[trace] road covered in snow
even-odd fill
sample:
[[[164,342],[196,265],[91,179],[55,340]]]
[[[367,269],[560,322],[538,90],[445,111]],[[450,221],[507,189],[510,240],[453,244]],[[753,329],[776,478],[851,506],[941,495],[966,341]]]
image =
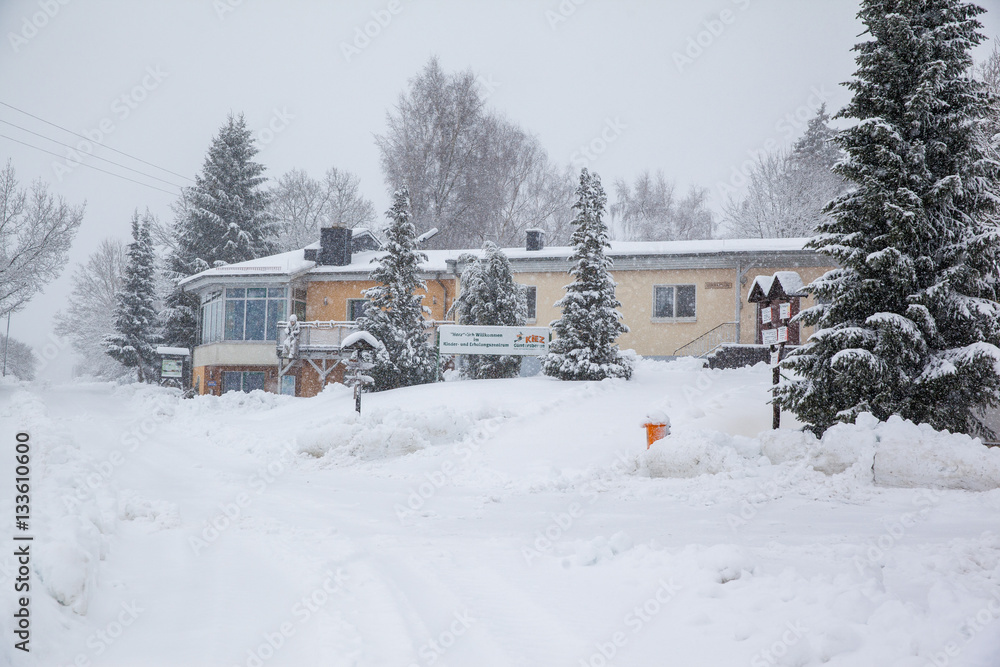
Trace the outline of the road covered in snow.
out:
[[[1000,454],[972,441],[907,424],[860,420],[819,442],[793,430],[762,434],[770,426],[769,368],[710,371],[693,362],[640,362],[634,380],[572,383],[540,377],[497,381],[455,381],[364,396],[364,416],[355,415],[350,391],[336,385],[314,399],[298,399],[259,392],[182,400],[175,392],[149,386],[0,384],[0,435],[8,444],[0,468],[0,509],[13,536],[14,437],[26,430],[32,446],[31,653],[14,649],[16,559],[0,555],[3,656],[16,665],[195,665],[260,667],[276,665],[568,665],[995,665],[1000,661],[1000,468]],[[646,452],[643,418],[656,410],[670,415],[673,433]]]

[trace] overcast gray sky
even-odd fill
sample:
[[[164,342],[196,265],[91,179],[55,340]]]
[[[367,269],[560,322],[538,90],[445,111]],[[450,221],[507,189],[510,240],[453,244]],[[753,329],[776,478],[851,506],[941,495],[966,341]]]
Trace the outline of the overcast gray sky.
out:
[[[860,34],[856,0],[508,0],[492,2],[425,0],[334,2],[274,0],[173,0],[169,1],[1,0],[0,5],[0,101],[99,141],[95,154],[162,178],[174,186],[86,157],[83,162],[169,191],[163,192],[122,180],[0,137],[0,161],[12,160],[23,184],[40,177],[73,204],[87,200],[87,213],[63,276],[12,318],[11,334],[39,348],[46,345],[53,314],[65,306],[72,271],[107,235],[127,239],[131,211],[147,207],[164,219],[184,179],[120,156],[108,146],[189,178],[199,170],[211,139],[230,111],[243,113],[261,141],[260,159],[272,178],[299,167],[318,177],[331,166],[354,171],[380,212],[389,206],[372,136],[383,131],[386,110],[433,53],[448,71],[473,68],[491,105],[537,135],[555,162],[587,164],[610,186],[616,178],[630,178],[645,169],[661,169],[682,188],[694,183],[710,188],[715,208],[742,164],[763,147],[790,144],[821,100],[834,111],[849,99],[841,85],[855,71],[851,48]],[[73,145],[82,140],[2,105],[0,119]],[[69,150],[0,121],[0,134],[68,156]],[[998,0],[984,0],[987,37],[1000,35]],[[46,366],[42,377],[65,377],[68,363]]]

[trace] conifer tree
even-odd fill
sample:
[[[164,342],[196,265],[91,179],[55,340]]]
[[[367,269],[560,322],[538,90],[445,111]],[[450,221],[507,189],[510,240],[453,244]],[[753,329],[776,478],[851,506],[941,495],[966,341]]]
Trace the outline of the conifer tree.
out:
[[[462,291],[455,303],[455,310],[460,323],[464,325],[505,326],[524,326],[527,316],[527,302],[525,288],[514,281],[508,257],[494,244],[489,241],[484,247],[483,259],[474,258],[462,275]],[[522,357],[505,355],[464,355],[462,371],[463,375],[473,379],[506,378],[517,377],[520,371]]]
[[[598,176],[583,168],[577,193],[575,228],[571,240],[576,249],[570,259],[576,263],[570,272],[576,280],[566,287],[566,295],[554,305],[562,308],[562,317],[552,324],[557,337],[550,346],[550,353],[541,359],[544,374],[567,380],[598,380],[610,377],[630,378],[632,371],[632,362],[621,354],[615,342],[619,335],[628,332],[628,327],[621,322],[621,315],[616,309],[621,306],[615,295],[615,284],[608,272],[613,262],[605,255],[605,248],[610,247],[607,227],[602,219],[606,202],[606,197]]]
[[[985,10],[960,0],[864,0],[859,14],[871,39],[856,46],[858,70],[849,85],[854,99],[837,115],[855,122],[835,139],[848,155],[835,169],[854,187],[827,206],[828,217],[809,246],[836,259],[840,266],[807,286],[819,303],[801,314],[801,323],[817,327],[816,333],[783,364],[794,373],[780,386],[779,401],[817,432],[837,422],[851,422],[864,410],[883,420],[894,414],[941,429],[965,432],[985,432],[975,414],[1000,400],[1000,303],[1000,229],[998,223],[1000,180],[997,163],[989,159],[985,133],[991,98],[970,76],[970,50],[982,41],[976,17]]]
[[[105,336],[103,344],[107,354],[127,367],[136,368],[138,382],[148,382],[154,379],[154,365],[157,359],[155,348],[160,338],[155,307],[155,259],[151,235],[152,220],[148,210],[141,220],[137,210],[132,219],[132,242],[128,247],[121,291],[117,294],[117,304],[115,310],[115,333]]]
[[[230,117],[213,139],[200,174],[196,176],[194,186],[185,189],[175,208],[177,216],[174,228],[175,246],[167,264],[172,278],[179,279],[216,266],[250,260],[275,252],[276,224],[268,210],[269,196],[265,186],[265,167],[253,159],[258,151],[252,133],[246,126],[244,116]],[[196,342],[197,311],[199,306],[196,298],[177,289],[166,297],[165,338],[173,345],[191,348]]]
[[[389,225],[384,232],[386,253],[377,260],[379,266],[372,271],[371,278],[380,284],[366,290],[365,295],[370,299],[365,316],[358,319],[358,327],[373,334],[385,347],[376,355],[376,365],[371,372],[377,391],[432,382],[438,379],[437,358],[425,332],[423,313],[428,310],[421,305],[423,297],[414,293],[427,287],[418,274],[420,263],[428,257],[416,249],[416,232],[410,216],[408,194],[405,187],[395,193],[393,205],[387,213]]]

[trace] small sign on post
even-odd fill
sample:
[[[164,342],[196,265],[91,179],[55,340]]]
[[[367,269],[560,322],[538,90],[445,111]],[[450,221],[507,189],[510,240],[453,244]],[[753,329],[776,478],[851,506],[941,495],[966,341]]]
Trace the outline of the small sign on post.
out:
[[[183,375],[183,361],[176,359],[165,359],[167,358],[161,360],[161,378],[181,378]]]
[[[383,344],[367,331],[358,331],[349,335],[342,341],[341,350],[345,352],[350,352],[350,357],[343,362],[347,371],[344,377],[345,382],[353,388],[356,412],[361,413],[361,394],[363,387],[374,384],[375,380],[364,372],[375,367],[373,356],[379,349],[384,349]],[[370,357],[365,360],[364,356]]]
[[[777,387],[780,381],[780,364],[783,357],[786,344],[799,344],[799,326],[793,319],[798,312],[800,298],[805,295],[802,278],[795,271],[780,271],[770,276],[762,275],[756,277],[748,295],[748,302],[758,304],[760,319],[759,331],[760,343],[770,348],[770,364],[772,368],[772,428],[777,429],[780,425],[780,408],[777,398]]]
[[[193,394],[190,376],[190,352],[187,348],[163,346],[156,347],[156,352],[160,357],[159,374],[158,381],[161,386],[170,386],[179,388],[188,396]]]

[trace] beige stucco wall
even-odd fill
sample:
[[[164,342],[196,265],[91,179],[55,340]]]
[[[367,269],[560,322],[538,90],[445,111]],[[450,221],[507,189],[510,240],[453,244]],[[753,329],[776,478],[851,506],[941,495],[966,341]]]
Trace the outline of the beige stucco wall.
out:
[[[348,300],[364,298],[364,291],[376,285],[375,281],[367,280],[316,280],[309,283],[307,289],[306,316],[307,320],[329,321],[346,321],[348,317]],[[445,320],[447,310],[452,305],[455,295],[455,287],[454,280],[450,278],[442,278],[440,283],[433,279],[425,280],[427,290],[418,290],[416,293],[424,297],[423,305],[431,309],[431,313],[426,315],[427,319]]]
[[[684,270],[644,270],[611,272],[617,284],[616,294],[622,305],[620,311],[630,331],[618,340],[622,349],[634,349],[640,354],[648,356],[671,356],[679,348],[722,323],[735,321],[737,274],[735,269],[688,269]],[[653,286],[671,284],[696,284],[696,321],[658,321],[653,318]],[[539,272],[535,273],[514,273],[515,281],[525,285],[534,285],[537,289],[537,325],[546,326],[561,316],[553,304],[564,295],[564,287],[572,282],[572,276],[561,272]],[[756,334],[756,306],[745,301],[755,275],[773,273],[780,270],[793,270],[799,272],[806,284],[829,269],[816,267],[779,267],[753,269],[746,274],[747,281],[739,289],[743,305],[741,313],[741,343],[754,343]],[[811,306],[811,299],[804,299],[802,307]],[[812,332],[808,329],[803,329],[803,340]]]

